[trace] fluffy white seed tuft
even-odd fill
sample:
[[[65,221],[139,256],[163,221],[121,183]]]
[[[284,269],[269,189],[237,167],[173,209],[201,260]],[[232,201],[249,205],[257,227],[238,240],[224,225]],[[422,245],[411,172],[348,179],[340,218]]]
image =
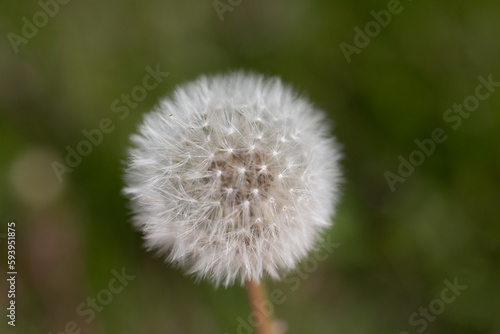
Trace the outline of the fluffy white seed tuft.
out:
[[[338,163],[340,156],[337,143],[330,137],[323,113],[312,106],[307,100],[298,97],[277,78],[267,79],[259,75],[238,72],[225,75],[201,78],[178,88],[171,98],[162,100],[153,112],[146,114],[137,134],[132,136],[133,146],[130,150],[124,192],[131,200],[135,214],[134,221],[143,233],[148,247],[166,255],[168,261],[182,266],[188,273],[228,286],[236,281],[259,280],[265,273],[278,280],[283,273],[293,269],[314,245],[323,230],[330,225],[337,197],[340,174]]]

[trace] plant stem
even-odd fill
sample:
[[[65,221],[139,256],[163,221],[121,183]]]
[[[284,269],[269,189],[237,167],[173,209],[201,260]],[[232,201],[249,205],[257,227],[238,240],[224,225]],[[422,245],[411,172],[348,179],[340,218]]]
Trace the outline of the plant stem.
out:
[[[249,302],[252,312],[255,316],[256,323],[255,327],[257,334],[272,334],[269,316],[266,312],[264,308],[264,294],[262,286],[254,281],[246,281],[247,292],[248,296]]]

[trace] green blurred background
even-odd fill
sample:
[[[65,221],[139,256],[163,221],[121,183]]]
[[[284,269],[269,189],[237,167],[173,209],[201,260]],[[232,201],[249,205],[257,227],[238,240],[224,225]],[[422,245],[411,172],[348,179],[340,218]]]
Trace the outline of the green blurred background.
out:
[[[280,288],[287,300],[274,308],[287,333],[428,333],[500,333],[500,250],[499,245],[500,91],[492,93],[455,131],[442,118],[446,110],[474,93],[480,75],[500,81],[500,1],[402,1],[403,10],[348,63],[339,46],[342,41],[353,45],[356,25],[361,28],[374,19],[369,11],[387,9],[387,1],[295,1],[233,0],[221,21],[212,1],[73,0],[63,5],[33,37],[13,48],[7,33],[22,34],[23,16],[33,23],[33,15],[42,9],[36,1],[1,2],[0,7],[0,150],[0,233],[6,233],[8,220],[17,221],[17,327],[11,328],[2,312],[1,333],[64,333],[67,322],[75,321],[82,333],[239,333],[247,333],[238,319],[249,319],[245,290],[239,286],[217,290],[205,282],[198,283],[143,249],[140,234],[133,230],[126,201],[121,195],[122,163],[130,136],[143,114],[177,85],[205,74],[241,68],[282,77],[332,116],[335,134],[344,147],[344,194],[328,238],[341,245],[294,289],[285,282],[266,282],[269,292]],[[406,158],[416,147],[414,140],[429,138],[435,128],[443,128],[449,138],[392,192],[383,174],[387,171],[397,173],[399,154]],[[74,149],[85,138],[81,131],[98,128],[102,118],[111,118],[115,129],[59,183],[51,165],[54,160],[64,163],[67,145]],[[157,66],[170,75],[122,120],[111,110],[111,103],[141,84],[147,68]],[[116,269],[136,277],[89,323],[75,312],[78,305],[107,287]],[[445,282],[456,280],[467,288],[424,326],[410,323],[408,317],[441,297]],[[6,272],[6,235],[0,235],[0,271]],[[0,307],[5,313],[7,281],[0,279]]]

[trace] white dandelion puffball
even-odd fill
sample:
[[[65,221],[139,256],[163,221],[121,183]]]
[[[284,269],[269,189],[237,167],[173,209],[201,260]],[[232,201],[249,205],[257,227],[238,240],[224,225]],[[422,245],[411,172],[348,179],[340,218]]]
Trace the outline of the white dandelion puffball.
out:
[[[338,162],[340,155],[337,143],[330,137],[325,115],[306,100],[298,96],[277,78],[268,79],[260,75],[238,72],[225,75],[201,78],[176,89],[172,97],[162,100],[154,111],[146,114],[137,134],[133,135],[125,176],[126,186],[123,192],[131,199],[135,224],[143,232],[147,247],[167,256],[167,260],[184,268],[187,273],[211,280],[216,284],[232,285],[235,281],[258,280],[265,274],[277,279],[295,267],[319,239],[322,231],[330,226],[338,193],[338,185],[341,177]]]

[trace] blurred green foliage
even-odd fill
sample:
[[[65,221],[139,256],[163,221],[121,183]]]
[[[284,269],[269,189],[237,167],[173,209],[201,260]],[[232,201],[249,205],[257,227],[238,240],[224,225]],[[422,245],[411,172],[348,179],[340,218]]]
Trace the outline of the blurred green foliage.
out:
[[[468,288],[425,326],[425,333],[500,333],[500,228],[498,217],[500,154],[500,91],[492,93],[455,131],[442,119],[445,111],[474,93],[480,75],[500,81],[500,2],[492,0],[466,1],[403,1],[401,11],[348,63],[338,44],[354,44],[355,26],[362,28],[374,18],[370,11],[387,9],[387,1],[245,1],[224,13],[222,22],[211,1],[74,0],[63,5],[33,37],[13,48],[8,33],[22,34],[23,16],[30,20],[42,9],[36,1],[1,2],[0,7],[1,28],[0,53],[0,171],[1,233],[9,220],[17,221],[18,289],[17,327],[13,328],[2,322],[2,333],[61,333],[68,321],[75,321],[84,333],[237,333],[239,318],[248,319],[249,313],[244,288],[215,289],[205,282],[197,283],[143,249],[140,235],[132,229],[126,201],[121,195],[122,163],[130,134],[135,130],[142,114],[179,84],[203,74],[241,68],[282,77],[330,114],[335,126],[334,133],[345,148],[343,196],[328,237],[341,246],[293,289],[290,284],[268,282],[268,290],[281,289],[287,301],[276,307],[276,316],[286,322],[290,333],[415,333],[424,326],[409,323],[410,315],[440,297],[446,281],[456,278]],[[384,178],[385,171],[397,172],[399,154],[406,158],[417,148],[414,141],[429,138],[434,128],[443,128],[448,137],[393,193]],[[81,131],[96,129],[104,117],[110,119],[115,127],[60,184],[50,164],[54,161],[64,162],[68,146],[75,148],[85,137]],[[136,278],[88,323],[76,311],[78,305],[107,287],[113,271],[123,268]],[[122,120],[112,111],[111,103],[141,84],[147,68],[158,65],[170,75]],[[0,270],[6,271],[6,244],[2,241]],[[4,291],[0,296],[1,310],[8,304]]]

